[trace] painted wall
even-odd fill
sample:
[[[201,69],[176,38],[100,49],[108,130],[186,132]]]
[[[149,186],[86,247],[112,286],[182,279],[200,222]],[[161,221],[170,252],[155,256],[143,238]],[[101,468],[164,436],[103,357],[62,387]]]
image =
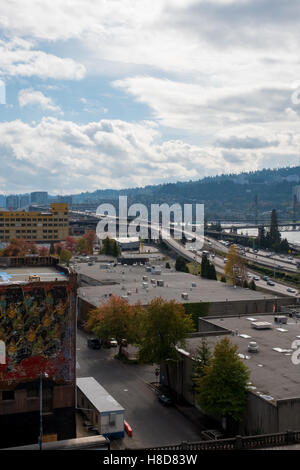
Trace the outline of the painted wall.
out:
[[[0,286],[0,338],[2,349],[0,365],[0,390],[14,389],[18,384],[35,380],[39,377],[40,372],[45,372],[57,384],[75,383],[75,315],[76,293],[76,280],[72,276],[68,281],[33,283],[22,286]],[[5,364],[3,360],[3,342],[5,349]]]

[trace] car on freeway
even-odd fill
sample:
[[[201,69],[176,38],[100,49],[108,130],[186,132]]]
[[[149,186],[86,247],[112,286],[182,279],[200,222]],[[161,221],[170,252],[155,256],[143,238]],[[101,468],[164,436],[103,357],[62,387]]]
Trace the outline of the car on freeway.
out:
[[[162,405],[167,406],[171,406],[173,405],[173,401],[171,397],[165,394],[159,394],[158,397],[158,399]]]
[[[266,276],[262,276],[262,278],[261,279],[265,281],[268,281],[270,279]]]
[[[287,288],[287,292],[294,293],[298,292],[294,289],[292,288],[291,288]]]
[[[275,283],[269,280],[267,281],[267,285],[271,286],[275,286]]]
[[[261,279],[257,276],[253,276],[253,280],[255,281],[259,281]]]
[[[201,432],[201,437],[205,440],[216,440],[221,439],[225,436],[224,435],[221,431],[213,429],[211,430],[206,430]]]
[[[100,349],[102,344],[102,342],[99,338],[95,337],[90,337],[92,338],[88,338],[87,343],[88,347],[92,349]]]

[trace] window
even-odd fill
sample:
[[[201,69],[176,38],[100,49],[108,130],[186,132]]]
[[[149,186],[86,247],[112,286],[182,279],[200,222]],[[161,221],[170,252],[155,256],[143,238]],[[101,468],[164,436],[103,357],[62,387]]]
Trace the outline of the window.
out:
[[[116,414],[114,413],[110,413],[109,416],[109,423],[112,427],[113,426],[116,424]]]
[[[15,391],[2,391],[2,400],[13,400],[15,399],[14,392]]]

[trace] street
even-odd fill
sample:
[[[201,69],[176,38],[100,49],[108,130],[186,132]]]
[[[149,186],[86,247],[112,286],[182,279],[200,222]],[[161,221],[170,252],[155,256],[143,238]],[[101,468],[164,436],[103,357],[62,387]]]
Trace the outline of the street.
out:
[[[77,340],[77,377],[84,377],[93,376],[125,409],[125,418],[133,430],[133,438],[126,436],[121,443],[112,443],[112,449],[116,444],[121,448],[140,448],[172,444],[180,443],[184,441],[199,441],[201,429],[197,429],[195,424],[191,422],[174,407],[165,407],[158,401],[156,393],[148,384],[155,381],[155,366],[147,365],[124,364],[113,357],[117,352],[117,348],[94,350],[87,348],[87,334],[78,329]]]

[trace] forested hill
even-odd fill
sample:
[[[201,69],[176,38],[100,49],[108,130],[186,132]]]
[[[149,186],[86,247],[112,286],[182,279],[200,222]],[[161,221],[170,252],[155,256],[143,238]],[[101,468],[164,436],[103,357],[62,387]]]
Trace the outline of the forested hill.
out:
[[[259,219],[266,217],[273,208],[277,209],[279,218],[292,217],[293,211],[293,194],[296,185],[300,185],[300,166],[272,169],[267,169],[246,173],[221,175],[213,177],[208,177],[194,181],[172,183],[120,190],[98,190],[92,193],[83,193],[72,196],[75,203],[97,203],[115,201],[119,195],[127,195],[129,204],[136,202],[142,203],[148,206],[153,203],[204,203],[206,215],[210,218],[227,220],[233,217],[244,220],[254,219],[257,207]],[[298,219],[300,214],[300,203],[296,207]]]

